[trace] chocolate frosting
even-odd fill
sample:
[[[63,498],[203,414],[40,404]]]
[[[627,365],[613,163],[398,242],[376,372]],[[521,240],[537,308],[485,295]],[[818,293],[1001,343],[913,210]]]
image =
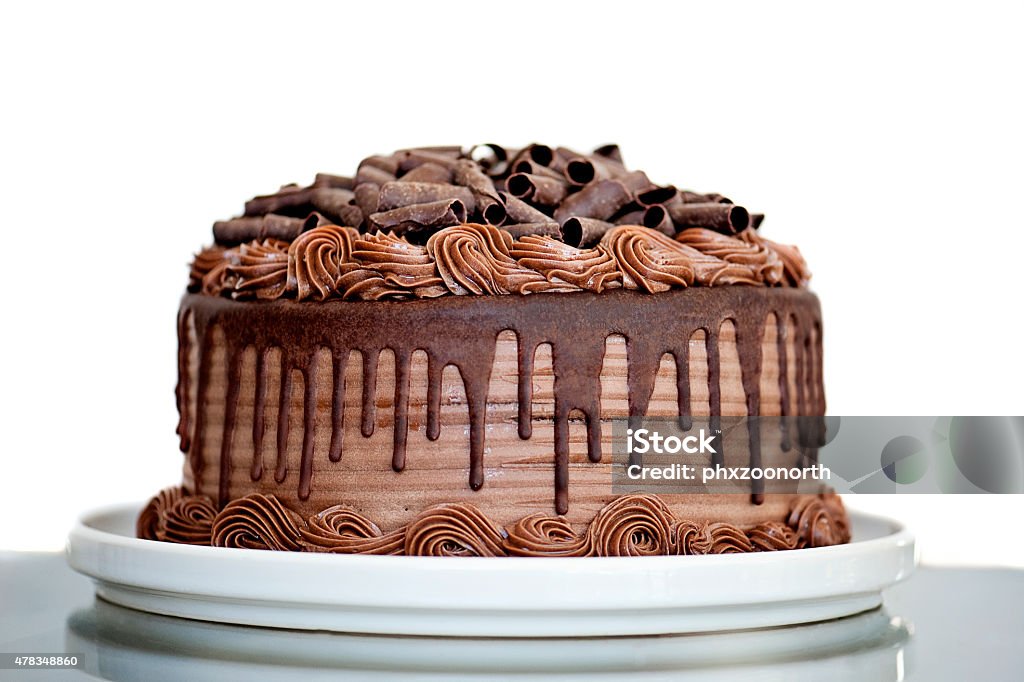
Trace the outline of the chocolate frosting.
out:
[[[214,522],[212,530],[212,542],[213,546],[254,549],[269,549],[285,551],[302,551],[300,528],[305,524],[299,515],[286,507],[273,495],[254,494],[229,502],[221,511]]]
[[[506,554],[503,544],[506,534],[504,530],[493,523],[472,505],[452,503],[437,506],[423,512],[407,528],[405,534],[405,553],[409,555],[430,556],[502,556]]]
[[[847,514],[837,494],[807,495],[795,499],[787,522],[769,521],[744,529],[734,524],[677,519],[661,498],[650,494],[627,494],[610,501],[595,516],[583,532],[577,533],[564,517],[539,513],[528,515],[505,529],[495,524],[472,504],[452,503],[426,508],[411,524],[385,533],[372,521],[347,505],[334,505],[309,518],[307,524],[274,497],[255,493],[229,503],[218,514],[210,498],[187,496],[180,488],[169,488],[153,498],[140,515],[137,526],[138,537],[190,544],[306,552],[438,556],[497,556],[552,557],[688,555],[779,551],[849,542]]]
[[[157,538],[164,541],[195,545],[207,546],[211,544],[213,523],[218,513],[213,501],[208,496],[186,496],[179,499],[161,514],[157,530]]]
[[[661,499],[653,495],[636,494],[621,496],[602,508],[590,525],[588,532],[594,553],[599,556],[642,556],[671,554],[673,541],[671,529],[674,516]]]
[[[332,225],[322,225],[300,235],[291,245],[287,259],[287,281],[297,288],[296,298],[300,301],[309,298],[324,300],[337,291],[338,281],[342,274],[342,266],[350,264],[354,241],[358,236],[358,231],[352,228],[345,228]]]
[[[748,269],[747,277],[753,281],[773,285],[781,282],[783,275],[783,264],[775,252],[760,244],[754,244],[705,228],[684,229],[676,235],[676,241],[696,249],[706,256],[712,256],[732,264],[744,266]]]
[[[391,555],[404,553],[404,532],[400,531],[387,534],[382,533],[376,524],[346,505],[335,505],[309,518],[306,528],[300,528],[304,547],[307,551],[337,553],[385,554]]]
[[[426,247],[428,253],[435,261],[441,277],[450,292],[457,295],[474,294],[523,294],[559,288],[538,272],[522,266],[510,254],[512,240],[509,234],[492,226],[467,224],[446,229],[434,234],[428,241]],[[567,291],[574,287],[562,287]]]
[[[245,243],[237,248],[237,255],[228,268],[233,296],[240,299],[253,298],[264,300],[272,300],[282,297],[289,289],[289,243],[285,241],[269,238],[264,240]],[[303,234],[296,241],[303,239]]]
[[[600,248],[579,249],[547,236],[527,235],[514,242],[509,254],[523,266],[541,273],[552,283],[565,284],[599,293],[604,289],[622,287],[622,274],[618,268],[615,260],[606,249]]]
[[[693,284],[695,279],[693,259],[668,237],[650,229],[637,226],[618,226],[606,234],[601,244],[613,257],[623,275],[623,286],[628,289],[640,289],[650,293],[658,293],[674,288],[684,288]]]
[[[164,515],[172,505],[188,493],[180,486],[164,488],[146,504],[136,521],[136,536],[143,539],[155,540],[159,539],[158,532],[159,523]]]

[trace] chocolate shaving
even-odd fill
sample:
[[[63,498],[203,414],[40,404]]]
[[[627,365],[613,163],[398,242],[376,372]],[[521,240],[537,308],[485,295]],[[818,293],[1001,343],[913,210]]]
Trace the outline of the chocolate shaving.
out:
[[[746,228],[750,222],[749,214],[745,208],[733,204],[713,203],[691,204],[677,203],[667,207],[670,216],[677,228],[694,227],[703,227],[717,231],[724,234],[736,234]]]
[[[579,218],[573,217],[564,222],[561,227],[561,238],[564,243],[579,248],[589,248],[600,242],[603,236],[618,225],[590,218]]]
[[[402,172],[408,172],[425,163],[431,163],[445,167],[454,170],[457,164],[460,160],[457,155],[449,151],[440,151],[429,149],[411,149],[396,153],[399,163],[399,170]]]
[[[467,211],[471,213],[476,210],[476,202],[473,192],[467,188],[455,185],[446,184],[396,181],[387,183],[380,188],[377,211],[387,211],[395,208],[444,200],[457,199],[465,205]]]
[[[635,200],[642,206],[647,207],[659,204],[667,204],[672,202],[677,199],[679,192],[673,185],[659,187],[657,186],[636,193]]]
[[[528,160],[543,166],[550,166],[553,162],[555,158],[555,154],[550,146],[534,143],[520,150],[518,154],[514,157],[512,164],[513,168],[519,161]]]
[[[505,205],[508,220],[514,223],[545,223],[550,221],[550,217],[544,213],[519,199],[506,193],[500,193],[500,197]]]
[[[379,210],[379,202],[380,186],[375,183],[364,183],[357,186],[354,193],[356,203],[365,218]]]
[[[561,224],[572,217],[582,217],[606,220],[611,217],[631,200],[631,194],[622,183],[615,180],[599,180],[583,187],[579,192],[569,195],[555,211],[554,216],[555,220]]]
[[[634,210],[631,210],[616,217],[613,222],[619,225],[642,225],[645,211],[641,209]]]
[[[522,173],[516,173],[509,177],[506,184],[508,192],[521,200],[530,200],[535,204],[546,206],[556,206],[565,198],[568,190],[565,180]]]
[[[679,200],[683,203],[687,203],[691,204],[696,203],[712,203],[733,204],[732,200],[720,194],[714,193],[703,194],[690,191],[680,190],[678,192]]]
[[[317,173],[312,187],[327,187],[341,189],[353,190],[355,186],[355,180],[349,177],[333,175],[324,173]]]
[[[762,223],[764,219],[765,215],[760,213],[751,213],[750,218],[749,229],[758,230]]]
[[[398,178],[398,182],[419,182],[443,184],[450,184],[452,180],[452,172],[451,168],[432,162],[427,162],[415,167]]]
[[[499,175],[504,172],[508,162],[508,153],[504,148],[499,145],[491,143],[471,146],[468,154],[470,158],[480,165],[483,170],[492,176]]]
[[[399,235],[407,233],[417,235],[428,234],[441,228],[465,223],[467,216],[466,206],[456,198],[402,207],[383,212],[378,212],[369,216],[368,221],[371,228],[377,230],[390,230]]]
[[[608,144],[597,148],[593,152],[594,155],[601,156],[612,160],[623,165],[623,161],[619,145],[615,144]]]
[[[516,162],[511,168],[513,174],[523,173],[527,174],[555,179],[565,184],[565,179],[563,174],[549,167],[541,165],[528,159],[524,159]]]
[[[668,210],[665,206],[656,204],[645,209],[642,219],[641,224],[649,228],[654,229],[669,236],[673,236],[677,231]]]
[[[370,166],[384,171],[391,175],[396,175],[399,168],[399,160],[393,156],[374,155],[369,157],[364,158],[359,165],[359,170],[366,166]]]
[[[361,165],[357,172],[356,177],[357,189],[359,184],[370,183],[381,185],[396,180],[395,175],[387,171],[371,165]]]
[[[255,197],[245,203],[244,216],[259,216],[273,213],[290,215],[298,211],[303,216],[310,211],[303,208],[310,206],[313,188],[301,188],[291,185],[282,188],[279,192],[269,195],[263,195]]]
[[[561,238],[561,229],[557,223],[553,221],[529,223],[521,223],[505,225],[501,228],[510,233],[513,239],[519,239],[524,236],[531,235]]]
[[[250,216],[215,222],[213,226],[214,239],[217,244],[232,246],[250,241],[271,238],[289,241],[294,240],[303,230],[304,223],[303,219],[273,214],[258,216]]]

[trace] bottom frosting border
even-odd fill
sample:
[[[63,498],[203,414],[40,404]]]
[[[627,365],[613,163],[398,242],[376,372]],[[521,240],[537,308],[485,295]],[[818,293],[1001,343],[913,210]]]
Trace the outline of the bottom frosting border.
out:
[[[729,523],[680,520],[657,495],[630,494],[617,497],[602,508],[583,532],[576,532],[564,517],[541,513],[529,515],[507,527],[498,526],[472,504],[448,503],[428,507],[408,525],[385,534],[374,522],[347,505],[334,505],[305,520],[273,496],[255,493],[232,501],[219,511],[210,497],[193,495],[180,485],[162,490],[147,503],[137,519],[136,534],[138,538],[183,544],[253,549],[328,553],[426,556],[549,557],[692,555],[788,550],[842,544],[850,541],[849,521],[841,499],[836,493],[809,494],[793,499],[786,520],[763,522],[745,529]]]

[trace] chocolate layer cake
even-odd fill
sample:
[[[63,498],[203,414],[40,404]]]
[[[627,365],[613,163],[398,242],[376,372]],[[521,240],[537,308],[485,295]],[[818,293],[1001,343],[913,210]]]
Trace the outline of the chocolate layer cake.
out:
[[[196,255],[179,315],[178,433],[186,456],[183,483],[154,497],[138,519],[138,537],[181,543],[294,551],[444,555],[586,556],[770,551],[847,542],[847,518],[839,498],[827,492],[776,493],[756,487],[746,494],[614,494],[612,484],[612,420],[643,417],[823,416],[821,319],[817,298],[805,288],[809,274],[798,249],[766,240],[758,231],[762,218],[723,197],[654,184],[642,171],[627,171],[615,145],[584,154],[537,144],[517,150],[487,146],[411,149],[365,159],[353,177],[320,174],[310,186],[290,185],[246,203],[243,216],[213,224],[215,244]],[[751,435],[751,458],[760,456],[762,434]],[[790,448],[787,429],[772,435]]]

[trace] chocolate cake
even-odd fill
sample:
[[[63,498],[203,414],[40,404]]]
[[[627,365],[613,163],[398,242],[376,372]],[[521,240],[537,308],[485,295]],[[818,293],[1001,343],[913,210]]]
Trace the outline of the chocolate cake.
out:
[[[311,552],[496,556],[592,556],[775,551],[848,542],[848,522],[839,498],[823,490],[777,493],[756,485],[745,494],[615,494],[611,481],[617,463],[608,455],[613,420],[642,417],[819,416],[824,414],[821,317],[817,298],[806,287],[810,274],[798,250],[761,237],[761,219],[727,198],[654,183],[641,171],[628,171],[614,144],[587,154],[535,144],[515,151],[492,145],[408,149],[363,160],[353,177],[319,174],[309,186],[290,185],[245,203],[244,215],[213,224],[214,244],[196,255],[178,317],[178,432],[185,459],[183,482],[154,496],[138,518],[138,537],[178,543]],[[751,429],[749,457],[758,459],[765,434]],[[770,434],[788,452],[791,437],[785,423]]]

